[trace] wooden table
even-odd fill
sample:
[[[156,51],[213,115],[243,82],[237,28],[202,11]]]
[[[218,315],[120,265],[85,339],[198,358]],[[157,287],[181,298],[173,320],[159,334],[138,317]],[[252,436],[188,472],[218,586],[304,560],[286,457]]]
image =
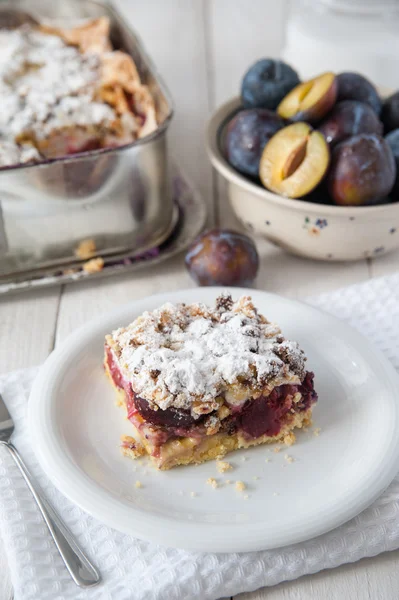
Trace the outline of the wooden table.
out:
[[[176,114],[170,133],[170,148],[182,167],[203,195],[209,205],[209,224],[238,227],[227,204],[222,184],[212,172],[204,147],[204,127],[207,119],[217,105],[237,93],[241,76],[249,64],[259,57],[278,55],[282,45],[286,2],[271,0],[118,0],[119,7],[136,28],[166,81],[175,99]],[[2,372],[42,363],[54,347],[76,328],[94,316],[105,312],[115,305],[157,292],[190,287],[194,285],[185,271],[181,255],[168,263],[135,274],[92,283],[68,285],[34,293],[0,299],[0,363]],[[399,551],[387,554],[254,593],[237,596],[241,600],[322,600],[396,600],[399,596]],[[258,246],[261,257],[261,270],[256,287],[292,297],[303,297],[394,272],[399,261],[399,252],[375,260],[366,260],[351,264],[319,263],[291,256],[259,239]],[[11,589],[5,555],[0,540],[0,600],[10,600]]]

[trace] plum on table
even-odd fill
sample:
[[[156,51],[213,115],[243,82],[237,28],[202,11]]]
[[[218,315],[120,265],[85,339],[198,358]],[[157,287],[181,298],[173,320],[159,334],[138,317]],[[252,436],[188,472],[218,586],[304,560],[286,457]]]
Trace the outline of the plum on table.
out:
[[[375,134],[361,134],[347,139],[339,143],[333,150],[330,170],[328,176],[328,184],[330,195],[335,203],[341,205],[360,205],[375,204],[385,202],[395,182],[396,170],[395,160],[390,147],[383,137]]]
[[[383,123],[385,133],[388,133],[393,130],[399,128],[399,90],[386,99],[383,104],[382,109],[381,115],[381,119]]]
[[[346,100],[337,103],[330,113],[317,129],[325,136],[327,142],[332,146],[349,137],[363,133],[374,133],[380,135],[383,133],[383,127],[374,110],[367,104],[353,100]]]
[[[331,109],[336,102],[337,94],[336,76],[330,72],[326,72],[310,80],[300,84],[290,91],[277,107],[277,111],[280,116],[291,121],[305,121],[309,123],[314,124],[321,120]]]
[[[264,186],[274,192],[292,198],[298,198],[307,195],[320,183],[328,168],[330,155],[328,145],[321,133],[313,130],[309,124],[298,122],[290,125],[280,130],[273,136],[264,149],[260,163],[259,176]]]
[[[274,110],[287,93],[298,84],[300,80],[296,71],[287,64],[280,60],[266,58],[258,61],[251,66],[244,76],[241,88],[241,97],[244,108],[266,108]]]
[[[225,143],[225,152],[228,162],[236,169],[242,173],[253,177],[258,177],[260,157],[266,144],[273,135],[284,126],[283,120],[275,113],[267,109],[247,109],[237,113],[227,125]]]
[[[338,96],[337,101],[346,100],[355,100],[369,104],[379,117],[381,112],[382,102],[374,85],[366,78],[358,73],[348,72],[337,74]]]
[[[206,286],[218,285],[233,286],[250,286],[256,277],[259,266],[259,259],[256,247],[253,241],[246,235],[232,230],[215,228],[200,234],[190,247],[185,258],[185,264],[191,276],[199,285]]]

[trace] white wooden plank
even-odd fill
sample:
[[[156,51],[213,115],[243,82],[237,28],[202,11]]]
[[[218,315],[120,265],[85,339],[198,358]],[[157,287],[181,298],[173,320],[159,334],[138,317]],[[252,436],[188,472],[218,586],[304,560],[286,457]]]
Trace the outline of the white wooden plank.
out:
[[[385,255],[378,258],[374,258],[371,262],[371,273],[373,277],[379,277],[393,273],[398,271],[399,267],[399,250],[397,250]]]
[[[42,363],[52,348],[58,307],[59,293],[59,287],[43,291],[4,297],[0,299],[0,372],[4,373],[8,371]]]
[[[129,275],[120,276],[101,281],[67,285],[61,300],[59,314],[56,339],[56,344],[63,339],[76,328],[94,317],[110,310],[116,305],[126,303],[145,296],[166,291],[191,287],[194,285],[189,276],[182,267],[183,257],[179,256],[164,264]]]
[[[285,20],[287,9],[287,0],[253,0],[249,2],[245,0],[206,0],[208,13],[208,33],[212,63],[210,70],[213,76],[213,99],[216,106],[234,96],[238,95],[242,77],[249,66],[259,58],[279,56],[283,45]]]
[[[213,206],[212,177],[211,167],[206,155],[204,140],[204,126],[209,114],[207,79],[203,25],[204,17],[202,0],[167,0],[117,0],[115,4],[139,34],[146,48],[171,92],[175,106],[175,114],[170,130],[170,147],[179,164],[202,193],[210,208]]]
[[[396,600],[399,596],[399,579],[397,575],[399,564],[399,551],[381,555],[371,559],[365,559],[352,565],[346,565],[330,571],[324,571],[316,575],[304,577],[298,580],[281,584],[272,588],[267,588],[251,593],[236,595],[233,600],[318,600],[322,599],[337,600],[347,599],[354,600]]]

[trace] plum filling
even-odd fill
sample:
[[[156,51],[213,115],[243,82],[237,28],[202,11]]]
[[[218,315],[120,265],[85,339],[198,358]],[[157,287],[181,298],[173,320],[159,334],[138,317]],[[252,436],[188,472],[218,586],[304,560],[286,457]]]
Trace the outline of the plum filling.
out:
[[[317,401],[317,395],[313,386],[313,380],[314,374],[311,372],[307,372],[304,380],[301,385],[282,385],[275,388],[268,397],[262,396],[256,399],[249,400],[238,414],[234,415],[228,424],[232,432],[240,430],[246,434],[249,438],[256,438],[263,435],[274,436],[279,433],[284,422],[284,417],[290,412],[301,412],[307,410],[311,405]],[[298,403],[294,403],[294,397],[296,393],[301,393],[301,398]]]
[[[275,387],[269,395],[246,401],[241,407],[233,409],[231,415],[221,422],[220,432],[232,435],[239,432],[247,438],[252,439],[265,435],[274,436],[278,434],[290,415],[308,410],[317,400],[317,395],[313,386],[313,372],[307,372],[303,381],[300,385],[294,385],[288,384]],[[153,410],[147,401],[135,394],[130,383],[125,380],[114,359],[111,349],[107,346],[106,351],[108,369],[115,385],[119,388],[124,390],[126,397],[127,418],[140,430],[146,425],[151,427],[151,442],[158,447],[170,438],[187,437],[196,437],[201,438],[206,436],[205,420],[210,415],[202,415],[196,420],[189,411],[173,408]],[[296,401],[298,392],[302,396]],[[144,434],[148,437],[148,432]]]

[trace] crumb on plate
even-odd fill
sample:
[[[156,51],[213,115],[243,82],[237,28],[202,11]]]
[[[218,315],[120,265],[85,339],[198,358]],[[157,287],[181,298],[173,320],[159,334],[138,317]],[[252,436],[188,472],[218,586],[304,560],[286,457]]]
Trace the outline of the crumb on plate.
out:
[[[223,473],[227,471],[232,469],[232,465],[229,462],[225,461],[218,460],[216,463],[217,469],[219,473]]]
[[[240,491],[244,491],[246,488],[246,486],[244,482],[242,481],[236,481],[235,486],[236,490]]]
[[[140,480],[136,480],[135,485],[136,488],[142,488],[143,486]]]
[[[209,485],[214,489],[216,489],[218,487],[218,483],[216,479],[211,477],[205,482]]]
[[[321,428],[317,427],[319,428],[315,428],[313,431],[313,433],[315,436],[319,436],[321,432]]]
[[[290,463],[294,462],[295,459],[291,456],[287,454],[284,457],[287,462]]]

